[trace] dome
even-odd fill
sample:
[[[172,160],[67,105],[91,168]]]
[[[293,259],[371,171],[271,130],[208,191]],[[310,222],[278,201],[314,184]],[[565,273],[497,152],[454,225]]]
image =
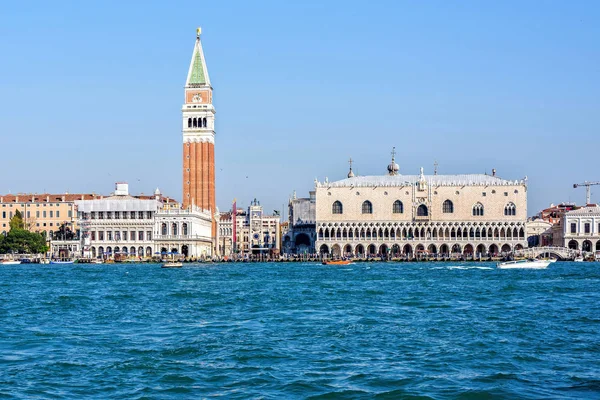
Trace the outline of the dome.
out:
[[[390,175],[395,175],[397,174],[399,170],[399,166],[397,163],[393,162],[389,164],[387,168]]]
[[[351,168],[347,176],[349,178],[351,178],[355,176]]]
[[[160,195],[161,193],[158,187],[157,187],[154,193],[156,195]]]

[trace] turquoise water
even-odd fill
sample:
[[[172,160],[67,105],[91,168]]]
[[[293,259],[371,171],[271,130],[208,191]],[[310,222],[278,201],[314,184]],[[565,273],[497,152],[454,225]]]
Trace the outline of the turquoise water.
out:
[[[371,398],[600,398],[600,263],[558,263],[545,270],[495,270],[493,264],[393,263],[367,263],[338,267],[309,264],[220,264],[184,267],[178,270],[164,270],[155,265],[136,265],[0,266],[0,398],[112,399],[179,398]]]

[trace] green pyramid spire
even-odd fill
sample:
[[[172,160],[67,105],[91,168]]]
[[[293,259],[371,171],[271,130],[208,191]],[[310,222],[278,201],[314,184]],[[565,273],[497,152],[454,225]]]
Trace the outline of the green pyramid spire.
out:
[[[188,84],[206,84],[206,79],[205,79],[203,62],[202,57],[200,51],[196,51],[194,58],[192,69]]]
[[[187,76],[186,85],[190,87],[210,86],[210,80],[202,48],[202,44],[200,38],[200,28],[198,28],[197,33],[196,40],[188,74]]]

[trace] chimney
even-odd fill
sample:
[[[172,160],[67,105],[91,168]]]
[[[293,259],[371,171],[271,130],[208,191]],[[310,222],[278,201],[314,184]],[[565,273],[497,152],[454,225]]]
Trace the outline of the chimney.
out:
[[[18,203],[19,201],[19,197],[17,196],[19,195],[15,196],[15,203]]]
[[[492,176],[495,177],[496,175],[496,169],[494,169],[496,168],[492,169]]]

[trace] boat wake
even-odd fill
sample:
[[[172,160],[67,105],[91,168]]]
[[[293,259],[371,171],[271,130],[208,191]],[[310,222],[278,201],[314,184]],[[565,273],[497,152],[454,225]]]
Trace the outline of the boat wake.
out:
[[[444,269],[455,270],[468,270],[473,269],[486,270],[490,270],[494,269],[492,267],[482,266],[449,266],[445,267],[440,267]]]

